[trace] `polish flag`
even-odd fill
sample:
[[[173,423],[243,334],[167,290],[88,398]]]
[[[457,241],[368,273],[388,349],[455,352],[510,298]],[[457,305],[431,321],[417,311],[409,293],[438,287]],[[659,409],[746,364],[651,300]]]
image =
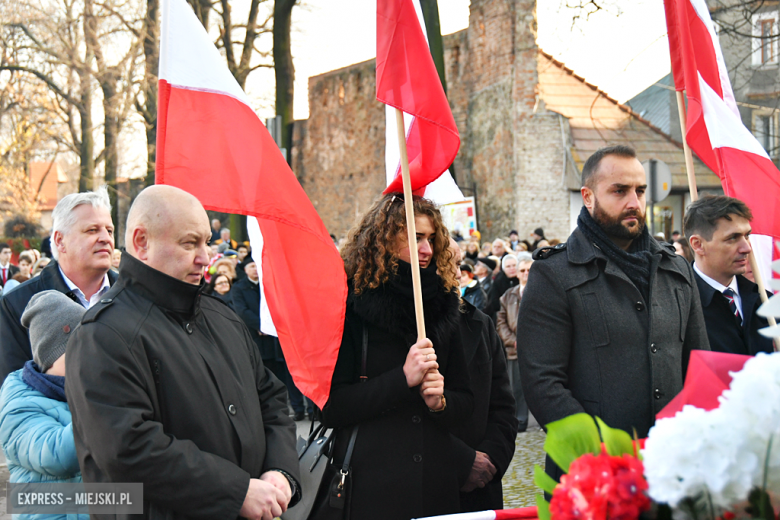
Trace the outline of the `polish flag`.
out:
[[[412,190],[440,205],[465,200],[447,168],[454,162],[460,143],[459,134],[429,49],[419,0],[377,0],[377,58],[376,63],[377,99],[386,104],[386,171],[388,186],[384,193],[403,192],[395,109],[403,110]]]
[[[752,227],[754,234],[780,239],[780,173],[758,141],[742,123],[719,42],[705,0],[664,0],[673,73],[676,90],[686,92],[688,101],[686,139],[690,147],[706,165],[720,177],[725,194],[742,200],[749,206],[754,216]],[[774,257],[771,238],[758,239],[757,257]],[[765,278],[770,277],[769,262],[761,260],[762,272]]]
[[[485,511],[436,516],[417,519],[415,520],[538,520],[537,507],[525,507],[523,508],[496,510],[489,510]]]
[[[347,289],[343,263],[324,225],[264,125],[249,105],[248,98],[229,71],[219,52],[185,0],[165,0],[163,5],[160,61],[156,183],[177,186],[195,195],[206,209],[250,216],[247,222],[252,251],[260,276],[262,331],[278,336],[290,371],[299,389],[321,408],[326,403],[343,331]],[[317,258],[316,269],[312,269],[312,258]]]

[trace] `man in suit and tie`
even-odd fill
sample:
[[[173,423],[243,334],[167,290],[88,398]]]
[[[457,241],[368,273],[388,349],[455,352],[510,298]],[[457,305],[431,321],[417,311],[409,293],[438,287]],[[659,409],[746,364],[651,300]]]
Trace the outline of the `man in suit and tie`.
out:
[[[745,203],[735,198],[709,195],[701,198],[690,206],[685,214],[684,231],[689,240],[695,259],[693,266],[703,310],[710,346],[713,351],[750,355],[760,352],[773,352],[772,340],[761,335],[758,330],[768,325],[766,321],[755,313],[761,303],[757,285],[743,276],[747,269],[751,247],[748,237],[751,232],[752,213]]]
[[[12,248],[6,243],[0,243],[0,286],[4,287],[7,281],[11,279],[16,274],[19,272],[19,268],[16,266],[10,263],[12,254]]]

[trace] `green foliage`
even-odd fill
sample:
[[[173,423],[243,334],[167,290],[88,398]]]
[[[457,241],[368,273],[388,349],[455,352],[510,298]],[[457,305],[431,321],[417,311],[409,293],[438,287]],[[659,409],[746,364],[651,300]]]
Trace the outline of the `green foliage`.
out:
[[[539,488],[548,493],[552,494],[557,482],[545,472],[543,468],[538,465],[534,465],[534,482]]]
[[[611,428],[604,423],[600,418],[596,417],[595,419],[597,423],[608,454],[611,456],[620,456],[626,454],[634,456],[634,444],[628,433],[622,430]]]
[[[543,495],[537,495],[536,499],[537,509],[537,515],[539,520],[551,520],[550,508],[550,504],[544,499]]]
[[[27,249],[35,249],[40,250],[42,240],[38,237],[24,238],[4,238],[0,237],[0,243],[7,243],[15,254],[18,254]]]
[[[601,449],[599,433],[593,418],[589,414],[581,413],[572,415],[551,423],[547,425],[547,436],[544,446],[545,451],[564,472],[568,473],[570,465],[574,460],[587,453],[596,454],[600,453]]]

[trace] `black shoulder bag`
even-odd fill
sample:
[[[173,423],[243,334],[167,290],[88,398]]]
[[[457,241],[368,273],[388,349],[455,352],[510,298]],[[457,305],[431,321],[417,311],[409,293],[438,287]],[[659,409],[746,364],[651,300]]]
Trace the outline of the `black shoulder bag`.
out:
[[[301,479],[302,497],[298,504],[282,515],[282,520],[349,520],[350,516],[349,504],[351,488],[351,472],[350,465],[359,425],[353,427],[343,463],[339,465],[333,463],[333,447],[338,430],[328,429],[321,422],[315,429],[313,421],[307,440],[299,439],[299,460]],[[368,331],[364,326],[363,333],[361,370],[360,383],[367,381],[367,365]]]

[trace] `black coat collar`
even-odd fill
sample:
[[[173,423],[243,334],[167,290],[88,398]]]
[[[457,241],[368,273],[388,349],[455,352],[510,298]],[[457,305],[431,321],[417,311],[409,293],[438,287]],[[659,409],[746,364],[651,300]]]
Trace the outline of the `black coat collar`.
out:
[[[758,285],[741,275],[737,275],[737,283],[740,299],[742,300],[743,314],[747,313],[748,303],[753,303],[754,295],[758,296]],[[707,308],[711,303],[715,293],[719,292],[708,283],[694,270],[696,280],[702,305]]]
[[[143,263],[129,254],[123,254],[119,269],[119,282],[149,300],[159,307],[177,314],[190,317],[199,311],[200,293],[203,286],[203,282],[199,285],[193,285],[176,279]]]
[[[68,286],[63,278],[57,260],[53,260],[40,272],[39,277],[41,282],[41,286],[50,289],[56,290],[64,294],[78,302],[77,298],[73,292]],[[117,274],[110,270],[108,272],[109,283],[112,287],[117,280]]]
[[[605,262],[609,261],[605,254],[598,249],[593,243],[589,241],[582,231],[577,227],[567,241],[566,248],[568,259],[571,263],[584,265],[597,259],[601,259]],[[673,247],[661,244],[655,239],[649,240],[649,250],[654,255],[660,255],[659,268],[679,273],[683,277],[688,281],[688,276],[681,266],[675,260],[676,254]]]

